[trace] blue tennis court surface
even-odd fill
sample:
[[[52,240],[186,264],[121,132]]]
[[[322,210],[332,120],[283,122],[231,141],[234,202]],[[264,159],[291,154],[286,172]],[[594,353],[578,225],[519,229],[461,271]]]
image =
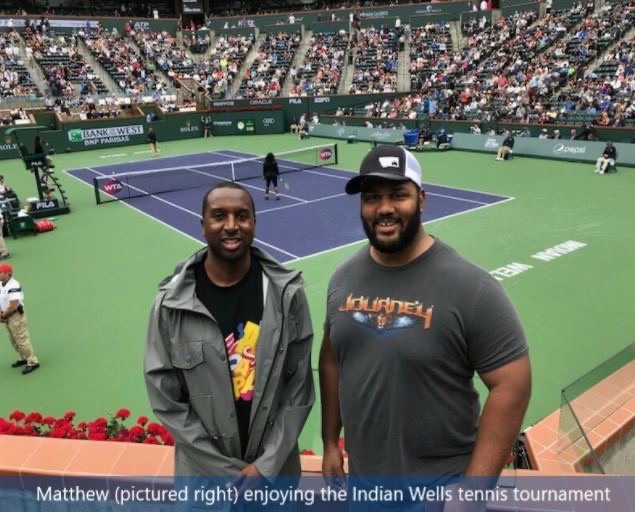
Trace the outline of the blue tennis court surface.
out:
[[[359,218],[359,196],[349,196],[344,193],[345,182],[351,177],[351,173],[328,167],[322,167],[294,172],[282,176],[288,187],[281,186],[281,201],[276,201],[271,194],[269,201],[264,198],[265,185],[261,175],[262,162],[255,160],[253,173],[257,178],[240,181],[255,198],[257,217],[257,244],[283,262],[323,252],[365,239]],[[144,161],[71,170],[67,173],[91,185],[95,177],[149,170],[159,170],[178,167],[177,175],[170,174],[173,181],[186,180],[189,173],[205,179],[200,187],[121,200],[140,211],[203,243],[200,222],[202,198],[206,190],[218,181],[231,178],[229,167],[212,166],[220,162],[256,157],[250,154],[231,150],[225,150],[174,157],[149,159]],[[427,198],[423,221],[431,221],[482,208],[511,199],[509,197],[430,184],[424,184]],[[298,166],[293,162],[278,159],[282,173]],[[156,181],[161,180],[161,171],[156,174]],[[98,208],[108,210],[108,204]]]

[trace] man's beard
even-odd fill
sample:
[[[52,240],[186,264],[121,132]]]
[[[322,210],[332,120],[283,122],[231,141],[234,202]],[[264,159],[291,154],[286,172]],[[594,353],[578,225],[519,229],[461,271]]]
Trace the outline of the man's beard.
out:
[[[373,231],[372,226],[368,224],[362,216],[362,224],[366,235],[371,245],[381,253],[390,254],[398,253],[408,247],[414,241],[421,226],[421,219],[420,202],[417,202],[417,208],[414,214],[408,219],[404,229],[395,240],[385,243],[379,240]]]

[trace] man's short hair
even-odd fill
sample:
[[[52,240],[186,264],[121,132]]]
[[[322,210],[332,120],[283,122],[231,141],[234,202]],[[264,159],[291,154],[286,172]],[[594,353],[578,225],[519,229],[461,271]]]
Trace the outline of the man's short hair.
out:
[[[207,200],[210,194],[215,190],[223,188],[237,189],[245,192],[249,197],[251,204],[252,211],[255,222],[256,216],[255,202],[250,192],[243,186],[235,182],[229,181],[220,181],[210,188],[205,194],[202,200],[202,207],[201,216],[204,217],[205,211],[208,204]]]

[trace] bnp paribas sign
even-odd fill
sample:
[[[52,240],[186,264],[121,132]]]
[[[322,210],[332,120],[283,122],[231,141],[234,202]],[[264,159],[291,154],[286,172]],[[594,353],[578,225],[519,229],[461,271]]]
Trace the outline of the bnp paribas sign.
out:
[[[128,125],[130,126],[110,127],[106,128],[76,129],[72,129],[68,131],[68,139],[71,143],[82,144],[85,146],[96,146],[100,145],[124,143],[130,142],[130,136],[136,136],[143,135],[144,131],[143,125]]]

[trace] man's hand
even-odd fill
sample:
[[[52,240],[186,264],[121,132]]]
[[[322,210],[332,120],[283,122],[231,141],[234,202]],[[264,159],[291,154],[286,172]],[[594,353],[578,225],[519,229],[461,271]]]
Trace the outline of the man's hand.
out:
[[[238,476],[239,478],[246,477],[262,477],[262,475],[254,464],[249,464],[241,470]]]
[[[345,474],[343,464],[343,454],[341,449],[336,445],[331,445],[324,449],[324,452],[322,466],[322,473],[327,482],[331,482],[338,486],[343,487],[345,483]]]
[[[237,478],[234,481],[234,485],[238,490],[238,498],[244,501],[244,495],[247,490],[257,490],[266,482],[262,475],[255,465],[249,464],[240,471]]]

